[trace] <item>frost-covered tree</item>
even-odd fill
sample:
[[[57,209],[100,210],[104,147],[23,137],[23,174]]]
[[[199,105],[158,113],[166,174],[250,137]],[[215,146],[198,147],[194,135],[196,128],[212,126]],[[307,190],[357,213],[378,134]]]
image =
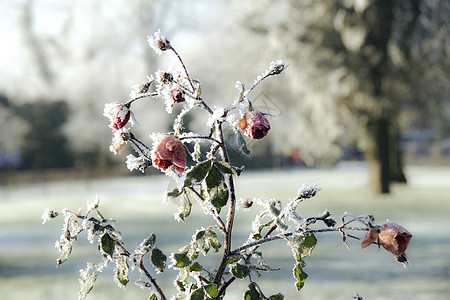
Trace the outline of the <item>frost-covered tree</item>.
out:
[[[378,192],[388,193],[391,180],[405,181],[401,159],[397,146],[400,128],[411,121],[411,111],[421,115],[427,111],[427,118],[445,120],[442,115],[449,95],[448,55],[449,5],[447,1],[423,1],[419,0],[403,1],[354,0],[338,1],[292,1],[236,1],[235,5],[240,7],[238,17],[242,24],[261,38],[270,41],[273,49],[290,59],[295,76],[291,77],[292,102],[288,104],[290,119],[296,119],[298,125],[296,132],[289,131],[291,141],[301,141],[298,145],[309,162],[333,160],[339,156],[340,145],[354,142],[364,151],[371,166],[373,183]]]

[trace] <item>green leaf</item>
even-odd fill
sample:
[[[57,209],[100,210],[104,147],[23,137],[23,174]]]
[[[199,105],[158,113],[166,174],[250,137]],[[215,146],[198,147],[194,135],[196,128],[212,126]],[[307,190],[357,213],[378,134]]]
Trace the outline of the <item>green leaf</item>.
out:
[[[209,172],[212,166],[212,160],[207,160],[202,162],[201,162],[196,165],[186,174],[186,178],[184,183],[184,187],[189,187],[193,185],[193,184],[200,183],[205,179]]]
[[[219,292],[217,285],[213,284],[209,284],[209,285],[204,286],[204,288],[207,294],[212,298],[214,298],[218,296],[218,290]]]
[[[251,152],[250,151],[247,147],[246,142],[242,134],[238,129],[236,132],[236,139],[239,146],[239,149],[245,154],[249,156],[251,156]]]
[[[310,233],[305,233],[307,234],[295,235],[294,238],[294,242],[297,246],[297,261],[303,260],[304,257],[309,257],[311,254],[317,243],[317,240],[314,234]]]
[[[150,300],[158,300],[157,296],[155,295],[157,294],[152,294],[149,299]]]
[[[293,270],[293,275],[297,282],[296,283],[297,290],[299,291],[303,288],[305,280],[307,279],[308,275],[303,271],[301,263],[297,263]]]
[[[273,295],[270,296],[269,300],[282,300],[284,299],[284,295],[283,295],[280,293]]]
[[[244,300],[261,300],[262,298],[258,290],[257,288],[256,290],[256,283],[253,282],[249,284],[249,288],[244,295]]]
[[[112,257],[114,253],[116,242],[108,233],[106,233],[102,235],[100,242],[101,249],[103,253],[107,254],[108,256]]]
[[[261,234],[262,230],[266,227],[267,227],[273,224],[274,220],[272,218],[272,220],[264,224],[260,225],[258,229],[258,233]]]
[[[235,277],[242,279],[248,276],[250,272],[250,270],[247,266],[237,263],[235,267],[233,269],[232,267],[232,272]]]
[[[159,272],[164,272],[166,265],[167,258],[165,254],[158,248],[155,247],[152,251],[151,256],[151,260],[152,264],[156,267]]]
[[[228,259],[228,263],[227,261],[228,264],[232,264],[240,260],[241,258],[240,256],[236,255],[232,256],[231,255]]]
[[[188,249],[186,249],[182,251],[183,252],[173,254],[173,257],[176,263],[175,262],[175,266],[179,268],[183,268],[187,267],[191,264],[191,260],[188,255]]]
[[[190,300],[201,300],[205,299],[205,294],[203,288],[199,287],[201,288],[197,288],[192,294],[191,293]]]
[[[225,182],[225,179],[222,173],[214,166],[211,169],[206,178],[206,183],[211,203],[217,210],[217,212],[220,212],[221,208],[226,205],[228,200],[229,194],[228,188]]]
[[[216,166],[221,173],[226,174],[234,175],[239,176],[243,170],[244,168],[242,167],[240,168],[232,166],[226,162],[222,161],[217,161],[219,162],[214,162],[214,166]]]
[[[198,272],[204,270],[204,269],[198,262],[194,262],[189,268],[189,271]]]
[[[129,279],[129,267],[127,257],[120,255],[116,260],[116,271],[115,278],[118,280],[116,281],[124,286],[128,285]]]

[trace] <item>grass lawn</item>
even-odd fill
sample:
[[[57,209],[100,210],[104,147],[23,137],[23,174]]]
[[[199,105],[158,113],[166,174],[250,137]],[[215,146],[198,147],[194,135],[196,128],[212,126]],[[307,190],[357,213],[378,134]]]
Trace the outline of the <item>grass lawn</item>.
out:
[[[330,233],[317,235],[319,242],[311,257],[306,259],[307,265],[305,269],[309,276],[302,291],[296,292],[291,272],[294,262],[290,250],[283,241],[270,242],[261,248],[270,267],[280,267],[281,271],[266,273],[260,278],[253,278],[259,283],[266,295],[282,292],[286,299],[350,299],[356,290],[365,299],[450,299],[450,217],[450,170],[443,168],[407,168],[410,185],[394,185],[390,196],[374,196],[367,187],[367,173],[364,167],[347,167],[327,170],[309,169],[281,172],[245,172],[237,181],[238,197],[276,198],[284,202],[295,195],[303,182],[315,182],[324,189],[314,198],[301,204],[298,213],[303,216],[317,215],[327,208],[338,219],[346,211],[356,214],[373,213],[379,225],[387,220],[401,223],[414,235],[407,252],[412,265],[405,270],[386,250],[378,251],[375,246],[361,250],[358,241],[350,240],[351,252],[346,248],[339,235]],[[60,234],[62,218],[41,225],[40,217],[45,208],[59,210],[64,207],[75,211],[80,207],[84,210],[87,202],[100,195],[100,210],[106,216],[117,220],[117,228],[122,232],[126,245],[131,251],[151,232],[157,233],[157,245],[167,254],[189,242],[196,228],[215,224],[209,217],[202,215],[200,207],[196,204],[186,223],[177,223],[172,216],[176,209],[175,204],[162,205],[162,194],[169,184],[168,178],[161,176],[138,176],[103,180],[64,182],[35,185],[0,187],[0,299],[77,299],[79,269],[84,268],[87,261],[100,261],[93,246],[80,238],[69,260],[56,270],[55,264],[58,253],[54,245]],[[100,275],[88,299],[148,299],[147,292],[130,283],[125,292],[117,287],[112,278],[112,269]],[[247,212],[239,211],[235,224],[233,246],[237,247],[247,239],[251,222],[258,210],[256,206]],[[240,299],[249,281],[243,279],[230,288],[225,299]],[[161,278],[161,285],[172,292],[173,270]],[[203,264],[214,264],[218,257],[207,257]],[[132,279],[136,280],[139,276],[133,272]]]

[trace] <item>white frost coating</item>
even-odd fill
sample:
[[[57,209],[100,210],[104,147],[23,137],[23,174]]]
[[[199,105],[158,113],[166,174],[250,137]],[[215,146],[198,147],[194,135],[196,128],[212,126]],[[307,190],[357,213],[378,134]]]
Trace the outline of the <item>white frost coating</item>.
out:
[[[89,212],[93,211],[93,210],[98,208],[99,202],[100,200],[99,195],[96,195],[96,199],[92,202],[91,201],[87,201],[87,211]]]
[[[225,113],[225,109],[224,107],[216,106],[215,105],[213,114],[210,115],[207,121],[206,125],[210,128],[215,124],[215,122],[221,119]]]
[[[144,173],[144,169],[140,167],[145,163],[145,159],[141,156],[137,157],[131,154],[126,157],[126,162],[127,168],[131,171],[136,170],[140,170]]]
[[[126,141],[124,141],[122,137],[122,133],[131,131],[129,129],[125,129],[124,128],[114,131],[111,146],[110,144],[109,150],[115,155],[119,154],[124,147],[126,143]]]
[[[148,42],[151,47],[158,55],[162,55],[162,51],[159,47],[159,41],[164,41],[167,39],[161,34],[161,30],[159,28],[153,35],[153,36],[147,36]]]

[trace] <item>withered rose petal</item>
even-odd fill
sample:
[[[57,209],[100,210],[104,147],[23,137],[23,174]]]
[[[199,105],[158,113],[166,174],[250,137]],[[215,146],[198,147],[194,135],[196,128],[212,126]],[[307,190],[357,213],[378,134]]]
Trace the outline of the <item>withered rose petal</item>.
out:
[[[402,226],[395,223],[387,223],[382,226],[379,235],[379,239],[382,246],[388,251],[397,256],[404,254],[409,244],[412,237],[412,234]]]
[[[367,247],[373,243],[378,237],[378,233],[377,229],[373,228],[367,232],[364,238],[361,243],[361,246],[363,249]]]

